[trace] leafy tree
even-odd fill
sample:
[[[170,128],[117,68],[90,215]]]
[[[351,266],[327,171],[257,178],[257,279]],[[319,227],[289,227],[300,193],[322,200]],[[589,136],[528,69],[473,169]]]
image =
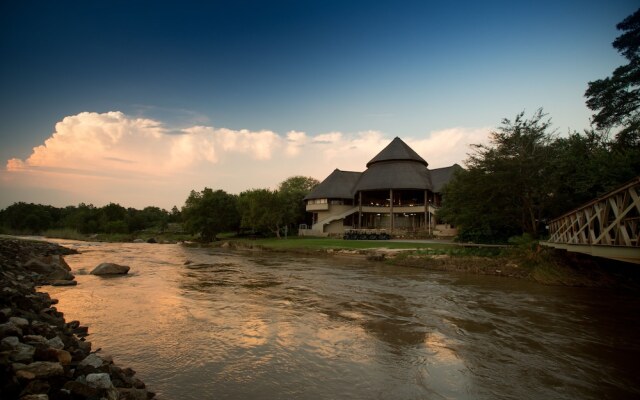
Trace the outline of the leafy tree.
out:
[[[218,234],[222,232],[237,229],[239,222],[239,217],[237,209],[237,197],[229,194],[222,190],[218,190],[214,191],[210,188],[206,188],[201,192],[191,191],[182,210],[182,214],[185,230],[192,234],[198,234],[203,241],[209,242],[215,240]]]
[[[240,193],[238,200],[238,209],[241,216],[241,228],[248,229],[255,233],[262,232],[270,232],[274,234],[279,238],[281,229],[284,225],[284,212],[285,206],[279,192],[266,189],[254,189]]]
[[[170,212],[168,222],[176,223],[181,221],[181,219],[182,219],[180,210],[174,205]]]
[[[502,241],[516,233],[529,233],[535,236],[539,234],[545,215],[545,210],[552,201],[548,178],[552,155],[549,145],[553,132],[550,132],[551,123],[539,108],[530,119],[524,119],[524,112],[517,115],[515,120],[503,119],[502,126],[492,133],[491,145],[475,145],[475,153],[471,155],[467,161],[468,170],[459,171],[443,192],[443,205],[439,213],[440,217],[451,223],[458,225],[461,239],[479,241]]]
[[[54,207],[31,203],[17,202],[3,210],[0,216],[3,225],[7,228],[15,232],[35,234],[40,233],[52,227],[55,223],[54,217],[56,213]]]
[[[283,208],[283,224],[297,228],[300,224],[305,223],[307,215],[305,205],[303,199],[313,188],[319,184],[318,180],[311,177],[297,176],[293,176],[280,183],[278,191]]]
[[[628,60],[627,64],[616,68],[611,76],[588,83],[588,88],[585,93],[587,106],[595,112],[592,121],[598,129],[610,129],[616,127],[622,128],[618,133],[616,138],[619,145],[640,147],[640,8],[617,25],[617,29],[624,32],[613,41],[613,47]]]

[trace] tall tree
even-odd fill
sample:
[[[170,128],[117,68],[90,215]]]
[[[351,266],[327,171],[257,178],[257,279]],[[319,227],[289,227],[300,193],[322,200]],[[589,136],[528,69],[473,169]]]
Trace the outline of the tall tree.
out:
[[[237,197],[229,194],[222,190],[218,190],[214,191],[210,188],[206,188],[201,192],[191,191],[182,210],[182,214],[185,230],[192,234],[198,234],[203,241],[208,242],[215,240],[218,233],[237,229],[239,222],[239,216],[237,210]]]
[[[240,193],[238,200],[238,207],[241,217],[241,227],[248,229],[255,233],[262,232],[270,232],[274,234],[279,238],[281,229],[284,225],[284,205],[278,192],[267,189],[253,189]]]
[[[613,43],[613,47],[628,60],[627,64],[616,68],[611,76],[588,83],[588,88],[585,94],[587,106],[596,113],[592,117],[593,124],[599,129],[609,129],[617,127],[621,128],[616,137],[619,146],[640,146],[640,8],[616,26],[618,30],[625,32],[617,37]]]
[[[511,235],[521,233],[529,233],[535,236],[539,234],[545,215],[545,211],[551,201],[548,177],[551,155],[549,144],[553,133],[550,129],[551,123],[540,108],[530,119],[526,119],[523,112],[517,115],[514,120],[503,119],[502,126],[492,133],[491,145],[475,145],[475,151],[466,162],[468,169],[459,172],[445,189],[443,195],[443,205],[438,215],[449,222],[459,226],[460,238],[465,240],[486,241],[506,240]]]
[[[280,183],[278,191],[283,208],[283,224],[292,226],[295,230],[301,224],[306,222],[306,209],[303,198],[320,182],[316,179],[311,177],[299,176],[293,176]]]

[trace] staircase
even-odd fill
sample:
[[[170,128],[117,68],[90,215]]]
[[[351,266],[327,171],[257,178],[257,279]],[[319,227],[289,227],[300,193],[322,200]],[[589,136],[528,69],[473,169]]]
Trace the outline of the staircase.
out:
[[[334,215],[317,222],[315,225],[314,223],[311,230],[319,232],[324,232],[324,226],[334,221],[342,219],[358,211],[358,207],[354,207],[349,209],[342,213]]]

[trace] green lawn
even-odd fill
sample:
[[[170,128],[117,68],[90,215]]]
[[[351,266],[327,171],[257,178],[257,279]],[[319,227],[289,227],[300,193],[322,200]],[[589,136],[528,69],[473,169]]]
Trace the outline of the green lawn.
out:
[[[443,243],[411,243],[395,242],[380,240],[377,241],[349,240],[326,238],[294,237],[290,237],[286,239],[269,238],[252,240],[250,239],[242,239],[238,241],[267,248],[284,250],[289,249],[307,249],[311,250],[334,249],[370,249],[377,248],[400,249],[439,249],[450,248],[455,245]]]

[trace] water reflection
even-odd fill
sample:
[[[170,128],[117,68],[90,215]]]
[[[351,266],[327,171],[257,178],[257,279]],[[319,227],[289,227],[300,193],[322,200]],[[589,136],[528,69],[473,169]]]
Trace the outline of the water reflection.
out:
[[[574,398],[627,398],[640,395],[638,379],[634,368],[640,349],[637,343],[639,302],[637,295],[568,288],[550,288],[501,278],[466,276],[392,267],[353,260],[301,258],[220,252],[169,245],[68,243],[84,252],[66,258],[74,271],[89,270],[104,260],[132,266],[130,277],[106,280],[90,275],[79,275],[77,288],[48,288],[68,319],[78,319],[90,326],[92,342],[115,356],[117,362],[134,367],[149,386],[164,398],[198,399],[205,398],[413,399]]]

